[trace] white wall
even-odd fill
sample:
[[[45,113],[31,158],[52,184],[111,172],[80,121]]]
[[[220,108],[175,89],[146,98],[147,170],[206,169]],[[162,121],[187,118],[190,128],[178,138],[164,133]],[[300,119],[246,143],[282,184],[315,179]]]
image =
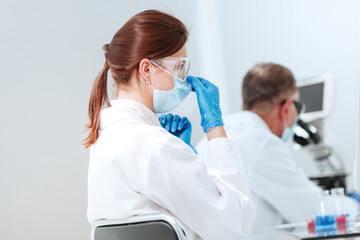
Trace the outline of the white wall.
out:
[[[335,111],[329,122],[334,133],[338,138],[338,146],[350,162],[353,156],[354,138],[355,84],[357,73],[358,44],[357,39],[357,16],[360,5],[358,1],[313,0],[293,1],[267,0],[237,1],[220,1],[212,0],[209,8],[201,7],[209,1],[199,1],[196,6],[193,1],[142,0],[130,1],[90,1],[0,0],[0,74],[1,78],[0,99],[0,122],[1,126],[0,143],[0,239],[89,239],[89,226],[86,219],[86,187],[88,151],[83,149],[80,143],[85,136],[82,132],[87,121],[87,103],[92,82],[104,62],[102,46],[110,41],[113,35],[126,20],[139,11],[151,8],[167,11],[182,19],[191,30],[187,54],[193,59],[191,73],[207,77],[217,83],[216,74],[205,72],[204,62],[213,66],[222,58],[225,68],[227,96],[226,112],[238,111],[241,107],[239,94],[242,76],[254,63],[261,61],[274,61],[288,66],[299,78],[325,73],[333,74],[337,80],[338,99]],[[193,93],[176,112],[189,116],[193,124],[193,138],[195,142],[203,136],[198,109],[194,105],[195,97]],[[211,16],[203,11],[215,6],[219,11],[219,32],[214,42],[211,38],[212,25],[202,25]],[[205,53],[199,44],[211,41],[208,45],[223,48],[223,57],[216,48]],[[205,57],[212,61],[201,61]]]
[[[153,1],[140,0],[134,1],[85,1],[7,0],[0,0],[0,74],[1,78],[0,99],[0,122],[1,128],[0,137],[0,239],[14,240],[21,239],[60,239],[89,239],[89,227],[86,217],[87,198],[86,189],[88,158],[88,151],[82,148],[81,141],[87,135],[82,133],[87,120],[87,104],[93,80],[104,64],[102,46],[110,41],[115,32],[133,15],[143,10],[155,8],[172,13],[182,19],[186,24],[190,25],[194,10],[190,6],[190,1],[169,1],[165,0]],[[192,47],[189,41],[189,53]]]

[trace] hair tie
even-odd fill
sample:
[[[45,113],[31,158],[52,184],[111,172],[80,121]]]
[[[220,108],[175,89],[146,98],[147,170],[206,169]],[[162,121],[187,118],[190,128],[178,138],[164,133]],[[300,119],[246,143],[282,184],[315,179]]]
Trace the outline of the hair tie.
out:
[[[104,63],[104,67],[107,71],[109,68],[109,66],[107,62]]]

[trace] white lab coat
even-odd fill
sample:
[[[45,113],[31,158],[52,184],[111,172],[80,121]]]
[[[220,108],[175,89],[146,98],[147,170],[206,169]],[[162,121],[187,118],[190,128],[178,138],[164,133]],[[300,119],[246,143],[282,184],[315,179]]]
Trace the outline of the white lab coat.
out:
[[[217,138],[209,141],[209,160],[207,168],[191,148],[180,139],[174,136],[161,127],[157,116],[144,105],[138,102],[129,100],[112,100],[111,107],[101,111],[101,130],[99,138],[91,148],[88,181],[88,220],[92,225],[96,219],[118,219],[140,214],[161,213],[172,214],[184,224],[189,239],[236,239],[248,232],[255,211],[247,181],[246,175],[239,149],[229,140],[225,138]]]
[[[281,139],[272,133],[266,124],[257,114],[247,111],[242,111],[228,116],[224,121],[227,135],[244,150],[245,158],[244,156],[245,163],[249,170],[248,174],[249,180],[257,210],[252,233],[259,232],[267,228],[282,224],[284,220],[290,222],[296,222],[303,221],[314,218],[319,207],[319,196],[321,189],[308,179],[304,172],[296,166],[294,157],[292,156],[288,145],[284,143]],[[207,160],[207,146],[204,138],[197,145],[198,154]],[[347,199],[352,212],[356,211],[354,201]],[[263,239],[272,239],[270,238],[260,238]]]

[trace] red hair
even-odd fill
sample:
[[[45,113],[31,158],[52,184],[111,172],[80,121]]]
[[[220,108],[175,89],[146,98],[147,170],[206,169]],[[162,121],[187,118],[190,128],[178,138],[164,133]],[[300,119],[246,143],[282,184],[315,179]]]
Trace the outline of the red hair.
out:
[[[85,126],[89,131],[89,135],[84,141],[85,148],[90,147],[98,138],[100,130],[100,113],[103,107],[110,106],[107,90],[107,79],[108,69],[110,69],[113,78],[117,86],[127,85],[134,71],[138,74],[138,69],[140,61],[145,58],[152,59],[160,58],[169,56],[180,50],[186,43],[188,36],[188,32],[184,24],[178,19],[168,14],[155,10],[149,10],[138,13],[127,21],[114,36],[110,44],[105,44],[103,48],[106,61],[104,67],[97,76],[93,84],[89,102],[88,114],[89,116],[89,123]]]

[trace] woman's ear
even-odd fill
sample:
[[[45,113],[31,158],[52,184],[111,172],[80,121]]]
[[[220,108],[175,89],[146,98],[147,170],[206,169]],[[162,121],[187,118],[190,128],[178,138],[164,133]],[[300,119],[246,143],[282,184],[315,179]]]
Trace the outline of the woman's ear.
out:
[[[151,64],[150,60],[145,58],[146,59],[141,60],[141,62],[139,64],[139,74],[142,78],[142,79],[146,81],[150,81],[151,77],[151,68],[152,64]]]

